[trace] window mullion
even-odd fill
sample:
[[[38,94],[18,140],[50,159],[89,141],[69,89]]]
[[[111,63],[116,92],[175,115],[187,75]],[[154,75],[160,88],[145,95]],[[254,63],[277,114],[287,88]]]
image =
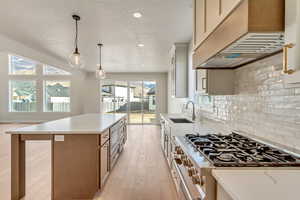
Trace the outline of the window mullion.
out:
[[[44,83],[43,85],[43,80],[41,79],[37,79],[36,82],[36,87],[37,103],[37,112],[43,112],[44,108],[43,110],[44,104],[44,99],[43,95],[44,97],[43,87]]]

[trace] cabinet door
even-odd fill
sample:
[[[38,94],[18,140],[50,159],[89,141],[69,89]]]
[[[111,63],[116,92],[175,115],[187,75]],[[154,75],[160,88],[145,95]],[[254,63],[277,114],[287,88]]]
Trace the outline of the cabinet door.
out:
[[[109,141],[107,141],[101,148],[100,158],[101,162],[100,164],[101,168],[100,174],[101,178],[100,181],[101,179],[101,187],[104,184],[108,174],[109,174]]]
[[[53,169],[53,190],[54,194],[53,199],[92,199],[94,195],[97,191],[99,186],[99,142],[98,135],[93,134],[75,135],[64,135],[64,141],[53,141],[53,161],[52,165]]]
[[[196,71],[196,91],[200,93],[207,93],[208,89],[207,88],[207,70],[201,69]]]
[[[205,37],[206,33],[206,0],[194,0],[194,47],[197,47],[202,41]]]
[[[161,146],[164,151],[165,137],[165,132],[164,134],[165,126],[165,122],[162,118],[161,121]]]
[[[171,96],[175,97],[175,92],[176,82],[175,78],[176,80],[176,62],[175,51],[174,54],[171,58]]]
[[[238,4],[242,1],[240,0],[219,0],[220,2],[220,13],[223,20]]]
[[[206,24],[207,32],[210,33],[217,27],[220,22],[221,8],[220,4],[220,0],[206,0]]]

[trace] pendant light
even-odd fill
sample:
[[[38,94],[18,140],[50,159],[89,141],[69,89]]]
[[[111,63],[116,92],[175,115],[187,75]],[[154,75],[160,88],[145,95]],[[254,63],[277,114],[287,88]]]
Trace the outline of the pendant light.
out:
[[[78,48],[78,21],[80,20],[80,16],[76,15],[72,15],[72,17],[75,21],[76,28],[75,39],[75,51],[70,55],[69,59],[69,63],[71,67],[78,68],[82,68],[84,67],[84,63],[81,57],[80,58],[80,54]]]
[[[105,79],[105,72],[102,67],[101,60],[102,62],[101,57],[101,49],[103,45],[104,44],[98,44],[99,50],[99,64],[97,65],[96,76],[98,79]]]

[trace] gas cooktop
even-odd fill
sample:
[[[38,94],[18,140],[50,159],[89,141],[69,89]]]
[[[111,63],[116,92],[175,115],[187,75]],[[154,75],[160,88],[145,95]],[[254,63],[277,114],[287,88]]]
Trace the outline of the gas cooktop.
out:
[[[198,151],[203,155],[216,167],[257,167],[261,166],[270,167],[281,167],[300,166],[300,158],[268,145],[259,142],[236,133],[233,133],[229,135],[219,135],[215,134],[201,135],[189,134],[185,135],[185,139]]]

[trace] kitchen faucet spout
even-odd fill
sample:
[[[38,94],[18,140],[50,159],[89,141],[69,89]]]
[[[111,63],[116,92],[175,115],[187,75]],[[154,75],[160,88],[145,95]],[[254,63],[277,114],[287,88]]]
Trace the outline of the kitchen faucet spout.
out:
[[[192,114],[192,119],[194,122],[196,118],[195,111],[195,103],[191,100],[189,100],[186,104],[186,109],[187,109],[189,104],[191,103],[193,105]]]

